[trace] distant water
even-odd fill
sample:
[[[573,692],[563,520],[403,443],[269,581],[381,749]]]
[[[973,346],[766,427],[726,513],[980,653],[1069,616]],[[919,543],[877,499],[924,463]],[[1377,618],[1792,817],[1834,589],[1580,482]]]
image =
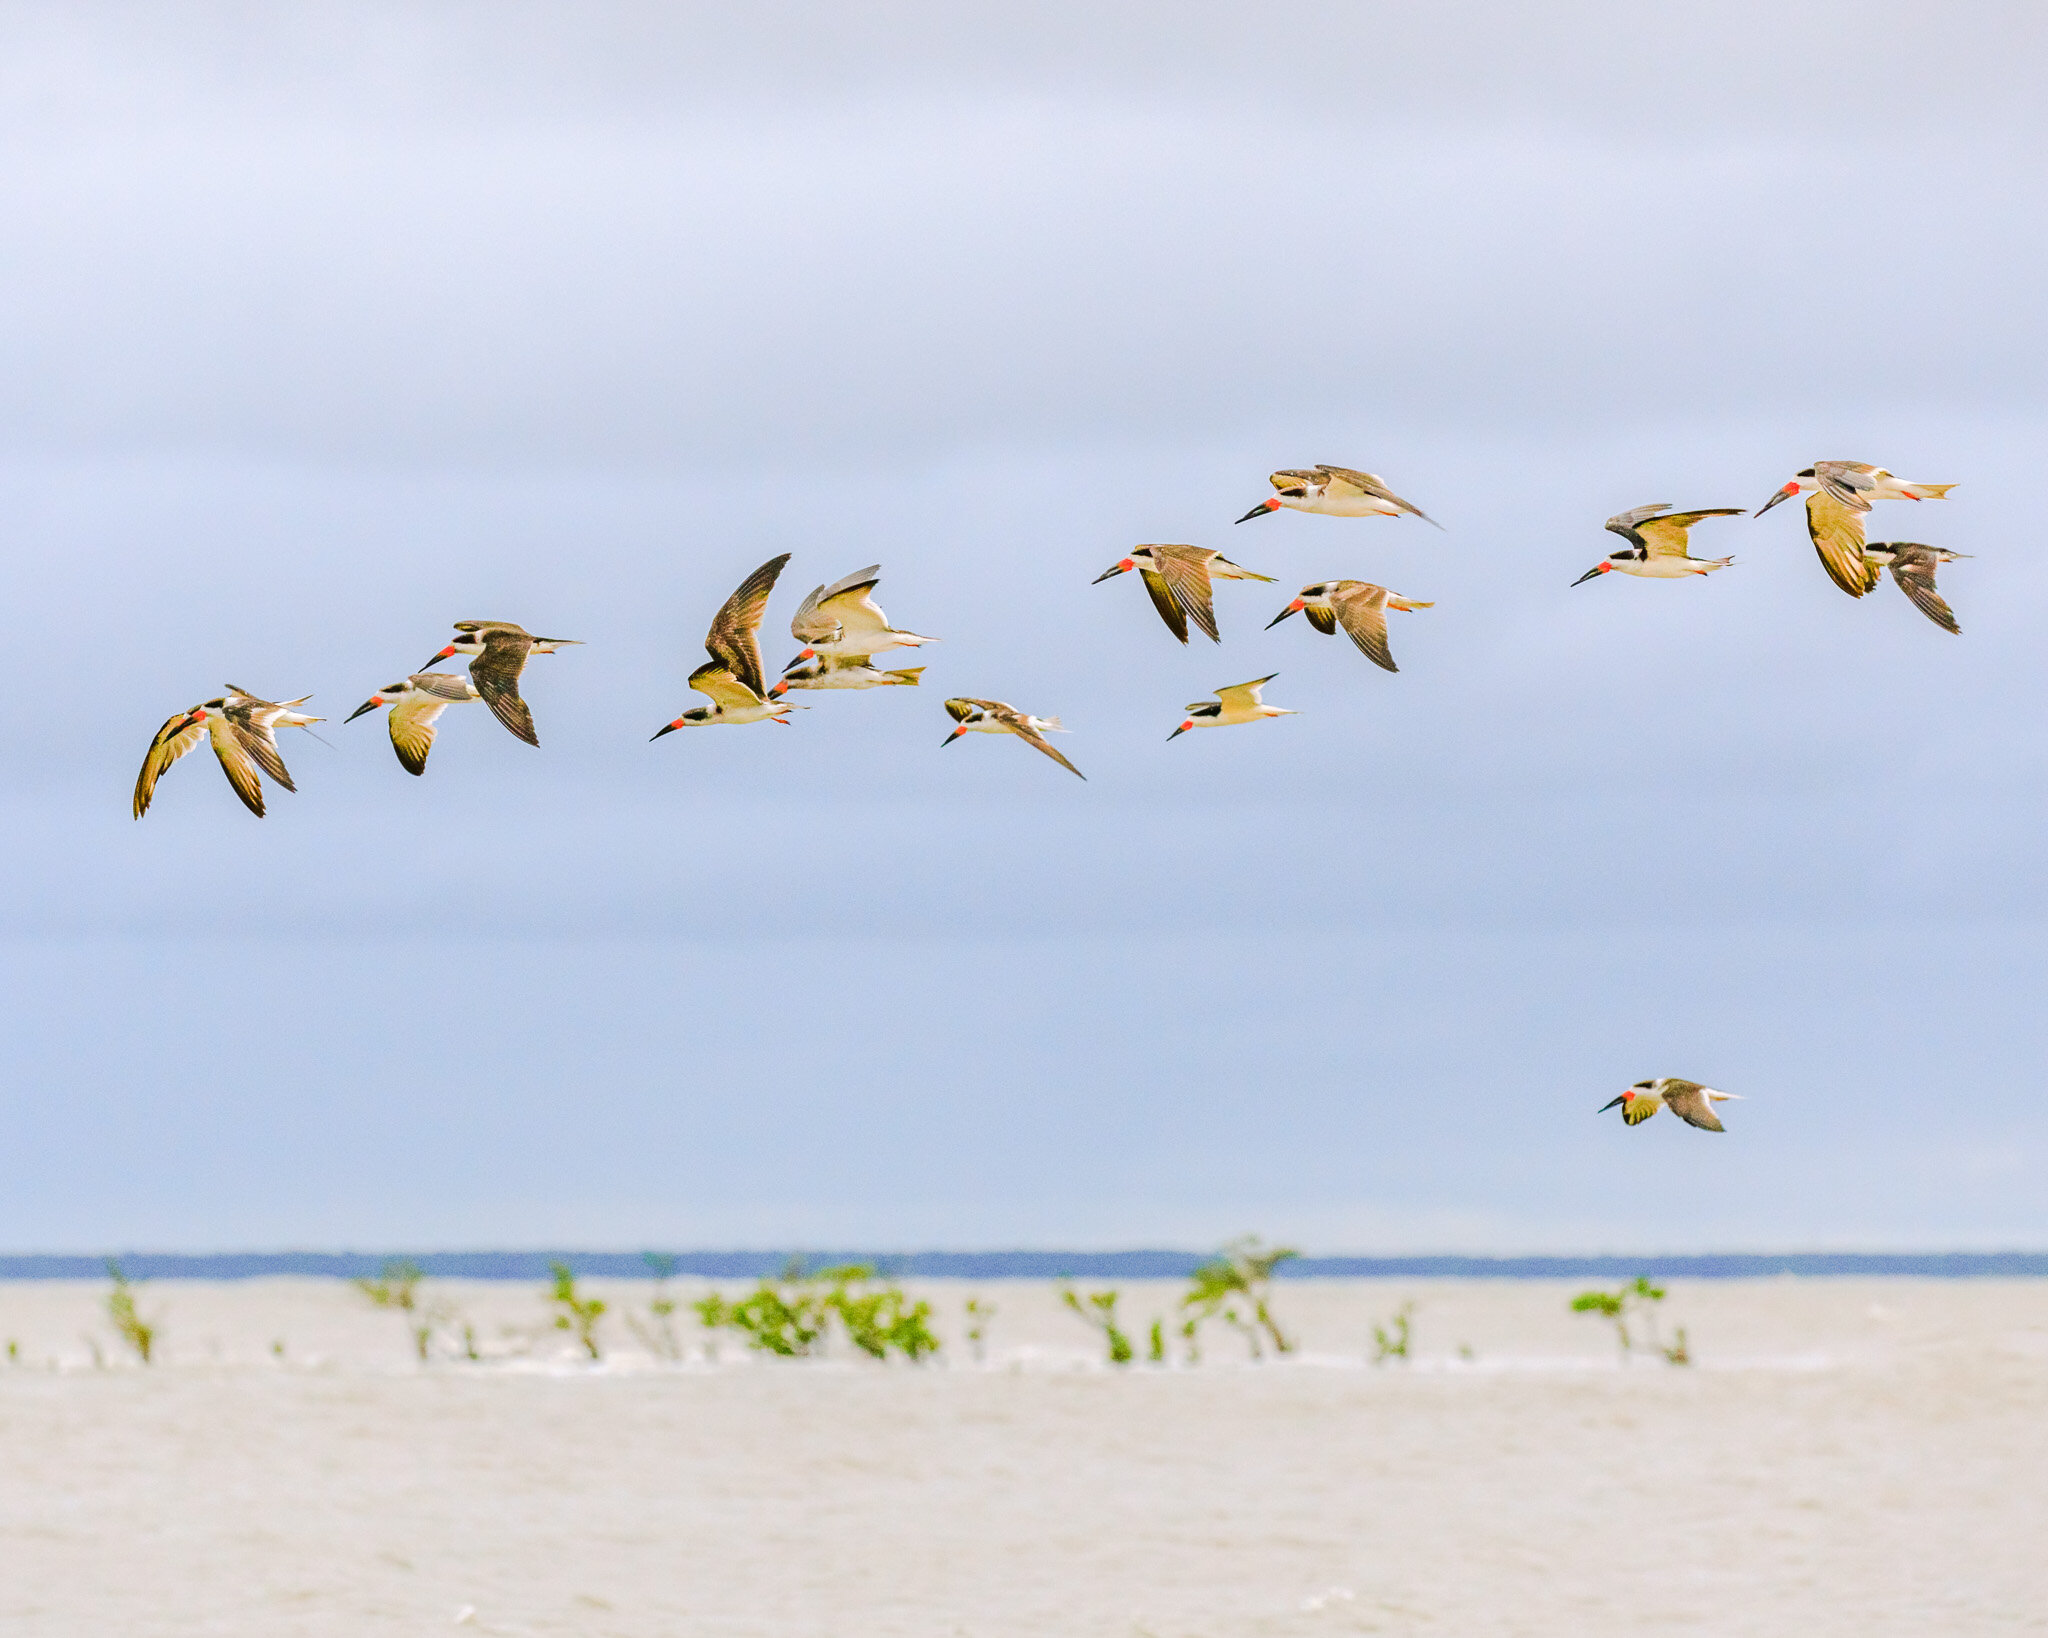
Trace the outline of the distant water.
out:
[[[1775,1275],[1963,1278],[2048,1276],[2048,1252],[1894,1253],[1822,1252],[1491,1257],[1479,1256],[1303,1257],[1281,1266],[1286,1278],[1456,1278],[1539,1279],[1572,1277],[1755,1278]],[[661,1253],[667,1273],[716,1278],[751,1278],[776,1272],[795,1259],[810,1268],[862,1262],[899,1277],[991,1279],[1109,1278],[1183,1278],[1210,1253],[1180,1250],[927,1252],[734,1250]],[[529,1280],[544,1278],[555,1261],[592,1277],[649,1277],[655,1271],[647,1253],[619,1251],[301,1252],[193,1254],[119,1251],[111,1253],[131,1278],[232,1279],[287,1275],[350,1277],[374,1274],[395,1257],[416,1263],[425,1274],[446,1278]],[[0,1255],[0,1280],[93,1278],[105,1273],[106,1255]]]

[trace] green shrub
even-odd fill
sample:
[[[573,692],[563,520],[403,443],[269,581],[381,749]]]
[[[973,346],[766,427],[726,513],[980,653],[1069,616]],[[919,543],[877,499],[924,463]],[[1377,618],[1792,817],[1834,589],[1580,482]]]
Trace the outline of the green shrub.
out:
[[[894,1352],[916,1363],[939,1351],[940,1341],[930,1327],[931,1306],[924,1300],[911,1301],[894,1281],[878,1281],[874,1270],[866,1265],[847,1265],[808,1272],[795,1260],[778,1277],[762,1279],[751,1292],[735,1301],[710,1292],[693,1307],[707,1330],[729,1329],[742,1333],[751,1349],[784,1357],[809,1357],[820,1350],[835,1317],[852,1345],[871,1358],[884,1359]]]
[[[673,1362],[680,1361],[684,1349],[675,1329],[673,1317],[679,1305],[669,1293],[668,1282],[678,1268],[678,1258],[643,1252],[643,1259],[654,1276],[653,1293],[648,1305],[648,1318],[644,1321],[637,1315],[626,1315],[626,1323],[636,1338],[656,1358]]]
[[[1373,1328],[1375,1343],[1374,1364],[1381,1364],[1393,1359],[1405,1362],[1410,1358],[1411,1322],[1414,1304],[1408,1301],[1398,1309],[1387,1326],[1375,1322]]]
[[[429,1362],[433,1337],[438,1328],[453,1317],[453,1310],[445,1304],[423,1300],[421,1291],[424,1275],[419,1266],[408,1259],[392,1259],[385,1262],[379,1277],[357,1277],[351,1283],[376,1306],[398,1312],[406,1326],[417,1360],[422,1363]]]
[[[601,1352],[597,1337],[597,1324],[608,1307],[602,1299],[582,1297],[577,1290],[575,1276],[567,1263],[551,1263],[552,1285],[548,1300],[559,1309],[554,1320],[555,1329],[571,1332],[592,1361],[600,1360]]]
[[[106,1299],[108,1316],[116,1332],[145,1366],[152,1364],[159,1336],[159,1325],[142,1317],[136,1303],[133,1284],[125,1275],[117,1261],[108,1258],[106,1266],[114,1287]]]
[[[1595,1314],[1608,1320],[1614,1326],[1621,1355],[1626,1359],[1632,1354],[1636,1340],[1630,1329],[1632,1315],[1640,1317],[1647,1347],[1674,1365],[1692,1364],[1686,1332],[1679,1327],[1674,1345],[1663,1345],[1658,1328],[1656,1305],[1664,1300],[1667,1292],[1645,1276],[1640,1277],[1612,1292],[1597,1290],[1583,1292],[1571,1301],[1572,1312]]]
[[[1291,1352],[1296,1344],[1284,1332],[1270,1310],[1270,1287],[1276,1268],[1301,1253],[1287,1247],[1265,1248],[1257,1236],[1246,1236],[1223,1247],[1217,1256],[1198,1266],[1190,1276],[1190,1289],[1180,1303],[1193,1328],[1210,1318],[1219,1318],[1245,1335],[1254,1359],[1263,1358],[1262,1337],[1280,1354]],[[1193,1329],[1183,1326],[1193,1354]]]
[[[1109,1363],[1119,1366],[1129,1364],[1136,1356],[1128,1335],[1119,1326],[1116,1311],[1120,1293],[1114,1289],[1091,1293],[1083,1298],[1069,1285],[1061,1289],[1062,1302],[1077,1316],[1101,1333],[1105,1341]]]

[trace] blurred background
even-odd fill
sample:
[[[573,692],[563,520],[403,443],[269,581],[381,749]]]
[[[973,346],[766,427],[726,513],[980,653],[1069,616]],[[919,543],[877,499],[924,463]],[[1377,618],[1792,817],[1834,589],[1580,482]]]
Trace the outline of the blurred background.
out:
[[[1201,1246],[1251,1227],[1326,1252],[2002,1247],[2048,1241],[2041,616],[2048,590],[2031,495],[2047,423],[2042,12],[2028,5],[870,5],[541,5],[0,5],[0,517],[9,599],[0,1246],[13,1251],[500,1245]],[[811,697],[791,728],[647,737],[683,708],[711,613],[752,567],[793,552],[763,635],[772,669],[803,591],[879,558],[891,618],[940,638],[921,689]],[[1700,526],[1693,550],[1738,562],[1700,582],[1571,581],[1618,544],[1601,521],[1636,503],[1752,507],[1818,457],[1960,484],[1946,503],[1879,507],[1871,531],[1977,554],[1940,575],[1967,635],[1943,634],[1886,584],[1858,603],[1826,580],[1794,507]],[[339,720],[476,616],[588,642],[528,668],[538,753],[471,708],[449,712],[424,779],[402,773],[378,717]],[[203,755],[176,766],[137,825],[128,793],[157,723],[232,682],[333,719],[283,747],[300,787],[257,824]],[[1224,649],[1173,643],[1133,578],[1088,584],[1133,544],[1212,545],[1280,583],[1218,589]],[[1298,585],[1346,576],[1438,605],[1394,620],[1395,677],[1297,621],[1261,631]],[[1232,527],[1280,466],[1371,469],[1444,525],[1283,515]],[[1063,715],[1086,785],[1008,740],[939,749],[953,692]],[[1742,1092],[1725,1138],[1593,1113],[1629,1081],[1668,1073]],[[1190,699],[1274,670],[1281,722],[1164,742]]]

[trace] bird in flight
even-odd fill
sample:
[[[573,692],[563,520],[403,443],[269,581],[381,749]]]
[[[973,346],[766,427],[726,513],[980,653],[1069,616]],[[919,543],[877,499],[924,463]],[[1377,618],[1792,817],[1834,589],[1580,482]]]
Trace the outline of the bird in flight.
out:
[[[1255,506],[1235,522],[1239,523],[1285,508],[1326,515],[1348,517],[1412,515],[1436,527],[1442,528],[1413,504],[1392,493],[1378,476],[1324,463],[1307,470],[1278,470],[1269,477],[1276,494]]]
[[[281,703],[263,700],[229,684],[225,694],[170,717],[154,735],[137,778],[132,805],[133,817],[139,820],[149,808],[157,782],[170,766],[208,738],[224,773],[239,799],[257,818],[266,813],[259,770],[290,792],[296,788],[277,748],[274,730],[280,726],[307,727],[324,719],[295,711],[309,696]]]
[[[790,690],[854,690],[894,686],[919,686],[924,667],[885,670],[875,667],[868,656],[841,656],[819,655],[811,660],[794,662],[768,691],[768,698],[777,699]]]
[[[1576,586],[1606,573],[1619,572],[1650,578],[1681,578],[1709,573],[1730,565],[1734,558],[1696,559],[1687,554],[1689,529],[1703,518],[1741,515],[1744,509],[1718,508],[1672,514],[1669,503],[1654,503],[1630,509],[1607,520],[1604,527],[1630,543],[1572,582]]]
[[[528,706],[519,693],[519,680],[530,655],[554,653],[563,646],[581,646],[580,640],[537,637],[512,622],[475,620],[454,622],[457,636],[433,655],[418,674],[427,674],[438,661],[457,656],[470,656],[469,677],[478,694],[501,723],[518,738],[537,748],[539,743]]]
[[[652,735],[655,740],[676,729],[710,725],[743,725],[770,719],[785,723],[793,703],[767,697],[757,634],[772,588],[791,555],[786,552],[766,562],[750,574],[719,609],[704,640],[709,659],[689,676],[689,686],[714,701],[712,706],[688,710]]]
[[[1390,655],[1386,614],[1389,609],[1409,611],[1433,607],[1435,603],[1404,599],[1379,586],[1355,580],[1338,580],[1309,585],[1268,623],[1267,630],[1297,613],[1303,613],[1316,630],[1328,636],[1341,627],[1362,653],[1376,664],[1393,673],[1399,669]]]
[[[1953,634],[1960,634],[1960,628],[1950,607],[1936,590],[1935,577],[1939,565],[1967,558],[1971,555],[1912,542],[1866,543],[1863,554],[1870,563],[1889,569],[1895,583],[1922,613],[1943,629]]]
[[[1932,484],[1901,479],[1887,470],[1864,463],[1843,461],[1818,461],[1783,484],[1755,514],[1759,519],[1783,501],[1805,493],[1808,534],[1828,574],[1846,594],[1861,597],[1876,586],[1881,567],[1866,557],[1864,515],[1877,500],[1944,498],[1955,483]]]
[[[786,670],[818,657],[865,658],[900,647],[913,647],[939,640],[891,627],[883,611],[872,600],[870,594],[879,581],[880,565],[870,565],[833,583],[815,588],[803,601],[791,621],[791,634],[804,646]]]
[[[941,741],[942,747],[953,744],[968,732],[1013,734],[1085,781],[1086,776],[1044,737],[1047,732],[1065,732],[1059,717],[1039,717],[1020,711],[1004,702],[960,697],[945,700],[945,708],[958,725]]]
[[[1602,1107],[1598,1113],[1620,1106],[1626,1123],[1631,1127],[1649,1119],[1665,1107],[1691,1126],[1722,1133],[1725,1129],[1712,1108],[1714,1102],[1742,1101],[1739,1095],[1725,1093],[1688,1080],[1663,1077],[1638,1082]]]
[[[1179,544],[1158,544],[1138,546],[1095,579],[1095,584],[1134,570],[1138,570],[1162,620],[1181,643],[1187,644],[1189,620],[1213,640],[1221,642],[1213,608],[1212,579],[1272,582],[1273,577],[1246,570],[1211,549]]]
[[[431,671],[418,673],[381,688],[344,720],[352,722],[369,711],[389,706],[388,734],[400,764],[412,775],[422,775],[435,738],[437,720],[449,705],[477,701],[483,697],[470,677]]]
[[[1275,673],[1252,681],[1217,689],[1217,700],[1192,702],[1187,706],[1185,719],[1168,737],[1168,741],[1191,729],[1244,724],[1298,712],[1263,704],[1261,696],[1262,687],[1279,674]]]

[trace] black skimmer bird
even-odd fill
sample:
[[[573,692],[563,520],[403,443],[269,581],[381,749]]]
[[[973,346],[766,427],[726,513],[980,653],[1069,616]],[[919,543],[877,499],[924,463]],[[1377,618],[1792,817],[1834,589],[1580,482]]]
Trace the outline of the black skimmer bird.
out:
[[[1943,629],[1953,634],[1960,634],[1960,628],[1950,607],[1937,591],[1935,582],[1938,565],[1967,558],[1971,555],[1912,542],[1867,543],[1863,548],[1866,559],[1874,565],[1889,568],[1895,583],[1922,613]]]
[[[777,699],[790,690],[856,690],[895,686],[919,686],[924,667],[885,670],[875,667],[868,656],[841,656],[819,655],[812,659],[793,663],[768,691],[768,698]]]
[[[280,726],[307,727],[324,719],[299,713],[294,708],[312,696],[281,703],[265,701],[229,684],[227,693],[171,717],[155,733],[140,770],[133,795],[133,816],[138,820],[149,809],[158,780],[171,765],[208,738],[231,787],[247,809],[260,819],[266,813],[259,769],[288,791],[296,790],[275,743],[275,729]]]
[[[1244,724],[1298,712],[1264,704],[1261,697],[1262,687],[1279,674],[1275,673],[1252,681],[1218,689],[1216,701],[1195,701],[1187,706],[1185,719],[1168,737],[1168,741],[1191,729]]]
[[[1276,494],[1248,511],[1238,523],[1285,508],[1331,516],[1350,517],[1412,515],[1436,527],[1442,528],[1413,504],[1392,493],[1377,475],[1322,463],[1310,469],[1276,471],[1269,477]]]
[[[1616,571],[1648,578],[1681,578],[1706,574],[1730,565],[1734,558],[1696,559],[1688,554],[1688,530],[1703,518],[1742,515],[1743,509],[1720,508],[1671,513],[1669,503],[1653,503],[1631,509],[1608,519],[1604,527],[1630,543],[1625,549],[1614,553],[1573,582],[1574,586],[1604,574]]]
[[[1039,717],[1020,711],[1004,702],[961,697],[945,700],[945,708],[958,725],[942,740],[942,748],[955,742],[968,732],[1013,734],[1085,781],[1086,776],[1044,737],[1047,732],[1065,732],[1059,717]]]
[[[1725,1129],[1711,1107],[1714,1102],[1741,1101],[1740,1095],[1728,1094],[1685,1079],[1663,1077],[1638,1082],[1602,1107],[1598,1113],[1620,1106],[1626,1123],[1632,1127],[1649,1119],[1665,1107],[1691,1126],[1722,1133]]]
[[[1140,545],[1096,578],[1095,584],[1134,570],[1140,571],[1155,608],[1170,631],[1185,645],[1188,641],[1188,625],[1190,620],[1214,641],[1220,641],[1213,605],[1213,579],[1272,582],[1273,577],[1248,571],[1211,549],[1181,544]]]
[[[413,675],[379,690],[345,720],[351,721],[374,709],[389,706],[388,731],[397,758],[406,771],[416,776],[422,775],[435,738],[437,720],[449,705],[477,701],[483,696],[470,677],[430,671]]]
[[[939,640],[891,627],[883,611],[873,602],[870,594],[879,581],[880,565],[871,565],[828,585],[818,586],[804,599],[791,622],[791,633],[804,647],[790,664],[791,668],[818,657],[863,658],[901,647],[913,647]]]
[[[435,653],[417,675],[426,675],[437,661],[458,656],[470,656],[469,676],[479,696],[503,725],[518,738],[537,748],[539,743],[528,706],[519,693],[518,683],[530,655],[554,653],[563,646],[581,646],[580,640],[538,637],[512,622],[473,620],[455,622],[456,638]]]
[[[1390,654],[1386,614],[1389,609],[1408,611],[1433,607],[1434,603],[1401,598],[1381,586],[1354,580],[1339,580],[1308,585],[1267,625],[1267,630],[1297,613],[1303,613],[1316,630],[1328,636],[1341,627],[1365,656],[1389,672],[1399,671]]]
[[[789,702],[768,697],[760,656],[758,632],[772,588],[791,555],[786,552],[766,562],[750,574],[720,608],[704,640],[709,659],[689,676],[689,686],[714,701],[711,707],[690,709],[651,736],[655,740],[676,729],[710,725],[743,725],[770,719],[787,724],[787,713],[795,707]]]

